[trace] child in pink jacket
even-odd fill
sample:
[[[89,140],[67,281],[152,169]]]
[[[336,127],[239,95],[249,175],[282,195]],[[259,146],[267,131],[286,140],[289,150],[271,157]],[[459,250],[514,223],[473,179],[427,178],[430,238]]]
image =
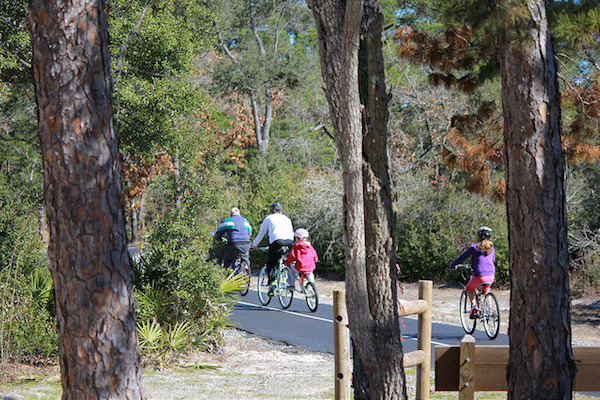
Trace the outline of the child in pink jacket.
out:
[[[291,272],[288,277],[288,285],[293,287],[294,285],[296,273],[306,275],[308,280],[314,283],[314,276],[313,272],[316,267],[316,264],[319,260],[316,252],[309,240],[309,231],[303,228],[299,228],[294,233],[296,240],[290,254],[284,263],[289,266],[290,266]]]

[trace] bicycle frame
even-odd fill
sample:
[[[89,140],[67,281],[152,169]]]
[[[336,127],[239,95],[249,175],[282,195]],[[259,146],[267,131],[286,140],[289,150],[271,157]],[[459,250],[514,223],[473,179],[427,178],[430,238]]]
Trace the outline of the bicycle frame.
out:
[[[272,285],[269,284],[271,280],[269,279],[266,265],[261,268],[258,281],[258,293],[259,299],[262,305],[266,305],[270,302],[270,298],[273,296],[277,296],[283,309],[287,309],[291,304],[293,297],[293,291],[288,287],[287,280],[290,271],[288,267],[284,265],[285,252],[289,251],[289,246],[283,246],[287,249],[282,248],[282,253],[278,261],[275,279],[272,281]],[[268,251],[268,247],[259,247],[258,249],[262,251]],[[269,296],[269,292],[273,292],[271,297]]]

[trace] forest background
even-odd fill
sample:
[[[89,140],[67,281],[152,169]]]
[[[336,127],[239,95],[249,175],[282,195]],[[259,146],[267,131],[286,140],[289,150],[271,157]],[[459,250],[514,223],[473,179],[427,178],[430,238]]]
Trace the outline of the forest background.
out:
[[[210,235],[235,205],[257,230],[272,201],[280,201],[296,227],[307,227],[321,259],[318,274],[344,277],[341,163],[330,131],[329,116],[318,59],[318,42],[312,14],[303,2],[273,1],[114,0],[106,2],[114,87],[114,124],[119,140],[130,240],[145,253],[136,263],[136,293],[141,345],[157,362],[167,362],[171,351],[189,346],[206,347],[219,346],[218,328],[226,324],[230,299],[219,289],[225,277],[217,264],[224,247]],[[465,34],[464,27],[438,21],[445,11],[433,2],[404,2],[382,1],[387,27],[384,41],[386,82],[391,94],[389,126],[398,260],[403,280],[451,280],[455,272],[445,268],[475,237],[476,228],[484,224],[494,228],[499,285],[509,285],[506,212],[503,201],[502,130],[499,78],[474,59],[470,66],[443,65],[454,45],[443,40]],[[38,140],[26,1],[0,0],[0,161],[0,275],[2,303],[1,360],[33,360],[57,355],[51,280],[47,265],[41,157]],[[557,2],[553,23],[561,81],[569,235],[572,295],[597,292],[600,284],[600,234],[598,142],[598,40],[600,18],[595,2]],[[450,82],[449,68],[461,71],[476,69],[481,84],[455,91],[456,82]],[[565,18],[559,11],[566,3],[577,10]],[[251,254],[256,266],[264,262],[260,254]]]

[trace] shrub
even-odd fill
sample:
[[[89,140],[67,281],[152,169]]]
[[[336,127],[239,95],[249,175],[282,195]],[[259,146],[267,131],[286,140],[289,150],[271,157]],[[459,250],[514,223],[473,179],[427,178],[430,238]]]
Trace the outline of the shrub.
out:
[[[477,241],[476,232],[477,228],[483,225],[491,226],[494,231],[493,239],[496,250],[496,284],[503,285],[508,284],[508,257],[505,212],[503,204],[496,204],[487,198],[450,188],[435,189],[427,182],[421,182],[414,180],[410,190],[399,194],[398,205],[397,258],[403,274],[402,278],[411,281],[422,279],[443,280],[452,280],[458,278],[454,271],[448,270],[447,266],[471,244]]]

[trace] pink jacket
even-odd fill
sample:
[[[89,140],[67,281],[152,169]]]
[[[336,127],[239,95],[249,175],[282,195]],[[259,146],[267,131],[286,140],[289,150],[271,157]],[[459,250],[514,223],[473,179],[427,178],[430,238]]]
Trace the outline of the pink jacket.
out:
[[[294,268],[298,271],[303,274],[309,274],[316,268],[316,264],[319,260],[316,252],[312,245],[299,240],[293,247],[290,254],[284,263],[288,265],[295,261]]]

